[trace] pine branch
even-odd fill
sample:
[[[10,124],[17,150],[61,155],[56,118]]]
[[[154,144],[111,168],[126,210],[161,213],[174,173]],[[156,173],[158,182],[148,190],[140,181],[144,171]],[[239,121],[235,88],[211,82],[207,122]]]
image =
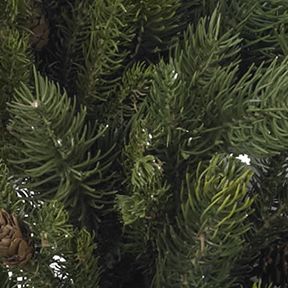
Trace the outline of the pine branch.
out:
[[[212,158],[208,168],[204,170],[200,164],[195,175],[188,171],[181,187],[181,209],[177,216],[175,224],[167,225],[160,235],[157,243],[159,254],[157,261],[154,282],[155,287],[198,287],[230,287],[233,282],[230,275],[232,266],[237,260],[245,245],[243,236],[251,227],[244,221],[251,212],[251,205],[253,200],[248,197],[246,186],[251,177],[251,171],[237,160],[232,157],[223,157],[219,155]]]
[[[27,83],[29,77],[31,65],[31,57],[27,51],[29,46],[28,39],[28,35],[20,34],[17,30],[7,29],[0,29],[0,59],[1,63],[0,78],[0,90],[1,94],[0,109],[1,121],[7,120],[6,107],[6,102],[10,100],[15,88],[19,86],[20,81]]]
[[[227,31],[232,28],[235,34],[238,33],[243,40],[241,50],[243,62],[241,65],[241,70],[246,71],[251,64],[255,63],[258,65],[265,60],[267,64],[270,62],[277,56],[287,56],[287,50],[285,46],[286,37],[287,15],[287,3],[285,0],[273,1],[258,0],[254,1],[229,1],[221,0],[217,1],[209,0],[207,1],[201,1],[191,13],[194,17],[197,23],[200,18],[208,15],[212,15],[214,10],[217,8],[222,16],[223,24],[220,31]]]
[[[230,32],[220,35],[220,18],[216,10],[210,20],[202,18],[195,30],[191,25],[186,31],[184,38],[176,48],[168,64],[160,63],[155,71],[153,84],[150,95],[147,99],[144,114],[153,138],[153,143],[159,149],[171,149],[173,153],[170,158],[175,158],[175,150],[177,157],[187,159],[191,155],[196,156],[211,153],[223,143],[222,136],[226,124],[233,113],[230,108],[235,100],[232,96],[236,79],[239,47],[240,40]],[[239,86],[245,83],[246,79],[240,81]],[[232,63],[226,65],[228,61]]]
[[[124,72],[121,80],[121,84],[115,105],[111,110],[115,110],[114,117],[118,119],[120,118],[122,123],[124,120],[129,121],[132,117],[132,116],[139,112],[140,108],[150,92],[153,76],[153,66],[148,66],[143,62],[138,62]]]
[[[229,37],[230,32],[219,36],[220,21],[215,10],[206,30],[205,19],[200,22],[194,34],[189,29],[183,42],[185,46],[180,45],[176,48],[175,57],[169,65],[161,64],[156,72],[152,90],[147,102],[149,109],[148,121],[150,130],[161,131],[166,135],[165,146],[169,146],[170,138],[182,144],[180,150],[183,158],[187,159],[190,155],[202,155],[216,148],[225,149],[231,145],[239,153],[246,153],[250,155],[270,155],[284,149],[287,139],[285,126],[287,117],[286,112],[285,83],[287,59],[278,65],[276,58],[267,69],[261,66],[253,73],[253,65],[239,80],[237,75],[239,70],[236,59],[229,65],[224,65],[236,56],[239,51],[237,47],[239,40],[236,36]],[[194,115],[193,120],[187,115]],[[157,127],[152,123],[157,123]]]
[[[246,236],[247,241],[249,245],[241,260],[237,264],[235,268],[235,274],[244,279],[255,277],[262,278],[263,285],[272,282],[275,284],[282,285],[287,281],[281,272],[284,266],[285,260],[283,261],[285,254],[283,249],[287,242],[287,192],[287,176],[285,171],[287,164],[286,157],[286,153],[282,153],[270,158],[259,159],[251,158],[251,164],[254,174],[249,185],[249,195],[256,197],[253,205],[254,213],[249,217],[249,221],[252,223],[253,227]]]
[[[250,288],[273,288],[273,285],[272,284],[263,286],[262,283],[262,281],[260,280],[255,282],[254,282],[253,286]]]
[[[1,287],[6,288],[14,288],[17,283],[10,278],[9,277],[7,273],[5,273],[7,272],[1,269],[0,272],[0,283]]]
[[[125,190],[123,195],[118,194],[116,198],[117,200],[115,207],[120,212],[121,220],[123,223],[123,231],[124,243],[121,250],[124,255],[131,255],[135,260],[135,264],[139,269],[143,270],[148,282],[149,282],[153,274],[156,250],[155,242],[159,229],[161,230],[166,220],[166,214],[171,207],[171,193],[169,185],[166,183],[165,176],[161,161],[156,157],[148,153],[150,140],[147,131],[139,123],[131,129],[129,142],[125,147],[123,155],[126,180]]]
[[[23,216],[23,199],[19,199],[13,187],[13,182],[9,181],[11,180],[6,166],[1,160],[0,163],[0,192],[1,190],[0,199],[0,204],[1,202],[0,208],[4,208],[6,210],[14,212]]]
[[[157,2],[150,0],[146,0],[135,4],[133,1],[126,1],[127,3],[131,2],[132,6],[130,8],[133,12],[134,16],[130,24],[133,27],[135,36],[133,40],[133,47],[131,47],[132,51],[130,58],[137,58],[145,60],[151,55],[168,50],[175,42],[177,35],[181,30],[181,26],[186,24],[183,18],[181,20],[182,13],[177,13],[181,4],[179,0],[171,0],[167,1],[161,0]]]
[[[34,1],[28,0],[3,0],[0,4],[0,21],[1,25],[12,27],[21,30],[28,28],[27,21],[29,17],[30,15],[31,17],[32,5],[33,7],[32,2]]]
[[[245,22],[242,22],[241,35],[245,40],[244,50],[246,55],[246,59],[250,58],[252,60],[259,63],[266,60],[267,63],[273,60],[275,56],[279,56],[284,55],[285,50],[283,50],[283,42],[279,41],[279,35],[283,36],[288,22],[287,1],[269,1],[257,0],[256,2],[246,1],[246,9],[241,8],[241,11],[251,11],[249,16]]]
[[[287,115],[288,110],[286,92],[286,78],[288,77],[286,68],[288,57],[279,63],[276,58],[267,69],[258,68],[254,74],[252,81],[241,91],[239,89],[239,98],[244,100],[241,107],[243,110],[243,116],[237,119],[234,118],[232,123],[228,132],[228,140],[236,150],[242,153],[246,153],[253,156],[268,156],[277,154],[285,149],[288,144],[287,139]],[[253,87],[249,88],[250,84]]]
[[[73,287],[81,287],[94,288],[100,287],[99,283],[101,272],[98,265],[98,258],[94,257],[96,247],[94,242],[94,238],[89,234],[87,230],[82,229],[77,233],[76,251],[75,255],[70,256],[71,260],[68,265],[64,265],[68,273],[72,276],[73,282]]]
[[[129,41],[129,30],[122,21],[125,9],[121,1],[116,0],[108,4],[104,1],[77,1],[68,9],[63,10],[59,23],[58,32],[61,36],[62,40],[56,48],[56,61],[52,70],[60,72],[54,77],[61,79],[61,83],[71,95],[76,94],[80,103],[85,104],[91,109],[91,105],[100,104],[108,100],[115,91],[117,84],[120,79],[118,70],[122,69],[123,62],[128,53],[118,45],[124,45],[125,42]],[[126,35],[121,31],[126,29]]]
[[[72,225],[68,222],[69,214],[65,211],[64,206],[57,201],[44,202],[34,200],[33,205],[14,190],[16,184],[12,181],[7,168],[2,162],[0,168],[1,208],[4,208],[13,213],[14,221],[16,216],[17,221],[20,225],[21,233],[29,245],[31,245],[33,256],[29,261],[21,266],[15,265],[5,265],[1,271],[3,274],[1,287],[17,287],[14,285],[21,285],[21,287],[71,287],[75,284],[86,283],[87,287],[98,287],[100,272],[98,264],[98,257],[95,256],[96,252],[96,247],[94,243],[94,237],[88,233],[86,229],[75,230]],[[5,244],[3,240],[8,240],[8,234],[3,239],[4,231],[1,226],[1,263]],[[1,210],[1,225],[3,225],[3,210]],[[20,240],[19,235],[16,241]],[[11,275],[6,275],[9,271]]]
[[[83,106],[77,113],[75,100],[70,100],[65,91],[62,95],[59,87],[41,76],[34,71],[34,88],[30,88],[23,84],[16,94],[14,100],[10,105],[10,112],[13,118],[9,129],[16,141],[11,149],[14,151],[9,160],[12,165],[16,168],[18,177],[30,177],[28,183],[29,189],[35,191],[40,199],[48,199],[54,197],[64,202],[66,207],[72,208],[77,207],[76,215],[83,221],[87,207],[93,207],[97,217],[99,217],[96,211],[102,209],[105,202],[105,197],[114,193],[113,191],[104,191],[96,188],[112,180],[114,174],[105,174],[112,162],[112,155],[113,146],[109,148],[103,153],[100,149],[91,154],[91,147],[105,132],[107,128],[95,125],[91,127],[85,123],[86,110]]]
[[[0,31],[0,60],[1,64],[0,73],[0,142],[0,156],[2,159],[6,159],[7,149],[6,145],[10,138],[7,132],[6,127],[9,117],[6,104],[11,100],[15,88],[18,88],[20,80],[27,84],[29,78],[32,64],[32,56],[29,50],[29,38],[28,25],[31,9],[30,5],[24,0],[19,0],[7,1],[5,0],[0,2],[0,22],[1,26]]]

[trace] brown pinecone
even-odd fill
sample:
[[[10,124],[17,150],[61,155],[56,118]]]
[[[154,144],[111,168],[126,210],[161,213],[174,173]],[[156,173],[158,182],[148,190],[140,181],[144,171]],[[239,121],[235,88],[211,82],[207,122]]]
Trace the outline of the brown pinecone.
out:
[[[46,16],[40,16],[39,18],[35,18],[32,24],[31,30],[32,32],[30,39],[30,43],[34,49],[39,51],[44,47],[47,45],[49,38],[49,27],[48,20],[44,17]]]
[[[32,9],[31,17],[28,26],[29,24],[29,30],[31,31],[30,38],[30,43],[32,48],[38,51],[42,50],[47,44],[49,39],[49,24],[42,1],[37,1],[33,0],[31,9]]]
[[[21,266],[25,264],[30,260],[32,256],[33,250],[28,240],[24,238],[18,221],[16,217],[12,213],[12,215],[3,209],[1,209],[0,212],[0,258],[2,258],[2,263],[5,265],[14,266],[19,265]]]

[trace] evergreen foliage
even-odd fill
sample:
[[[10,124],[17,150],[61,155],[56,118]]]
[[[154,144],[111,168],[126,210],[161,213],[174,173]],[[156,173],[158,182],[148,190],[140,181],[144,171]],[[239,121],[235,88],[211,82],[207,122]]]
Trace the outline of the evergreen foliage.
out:
[[[103,205],[101,198],[104,198],[104,191],[97,191],[96,186],[106,181],[111,181],[113,175],[109,175],[106,179],[96,180],[97,175],[105,175],[111,161],[108,157],[109,152],[101,154],[100,149],[93,155],[90,148],[105,131],[105,127],[85,124],[86,109],[81,107],[76,113],[76,102],[68,97],[65,91],[62,95],[59,87],[38,75],[34,68],[34,86],[33,91],[23,84],[19,89],[15,91],[16,95],[9,108],[10,115],[12,116],[9,128],[10,133],[14,136],[15,144],[9,149],[13,150],[9,161],[18,172],[18,177],[29,177],[25,186],[40,193],[38,199],[49,199],[55,197],[69,208],[82,206],[82,210],[73,209],[75,213],[81,212],[77,215],[82,221],[85,217],[85,204],[100,210]],[[107,194],[113,192],[108,190]],[[88,201],[83,199],[89,197]]]
[[[283,0],[205,0],[140,0],[86,0],[49,1],[45,0],[2,0],[0,7],[0,208],[19,218],[24,236],[32,242],[33,258],[23,267],[0,266],[0,286],[5,288],[20,287],[83,287],[224,288],[285,288],[288,284],[287,168],[288,120],[287,84],[288,46],[287,28],[288,4]],[[242,153],[249,155],[252,163],[246,164],[235,158]],[[0,245],[4,245],[5,231],[0,231]]]
[[[239,254],[245,245],[242,236],[249,230],[250,226],[245,220],[251,212],[249,208],[253,201],[247,194],[247,185],[251,176],[252,172],[237,161],[233,157],[220,159],[217,155],[210,162],[208,167],[203,171],[200,163],[195,173],[187,172],[185,179],[182,184],[180,192],[181,208],[176,217],[176,223],[172,225],[167,225],[159,236],[158,245],[160,249],[156,269],[156,287],[206,287],[231,287],[230,271]],[[210,242],[206,248],[206,241]]]
[[[0,180],[1,194],[1,208],[5,208],[9,211],[21,216],[27,234],[29,233],[35,247],[34,256],[39,257],[39,261],[31,263],[22,269],[18,268],[13,269],[12,276],[6,279],[6,284],[4,284],[5,276],[0,280],[4,282],[2,287],[13,287],[18,284],[22,287],[29,287],[36,285],[39,287],[71,287],[73,284],[82,283],[87,287],[98,287],[99,279],[99,272],[98,259],[93,254],[96,247],[93,238],[85,228],[78,230],[73,228],[69,221],[69,215],[60,202],[55,200],[48,202],[39,201],[31,197],[19,196],[11,181],[11,177],[5,164],[1,163],[0,166],[1,176]],[[10,270],[9,267],[2,267],[2,274]]]

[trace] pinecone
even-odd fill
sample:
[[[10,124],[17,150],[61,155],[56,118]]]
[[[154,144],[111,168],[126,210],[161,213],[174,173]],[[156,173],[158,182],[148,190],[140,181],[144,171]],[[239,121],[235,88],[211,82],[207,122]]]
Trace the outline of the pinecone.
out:
[[[0,212],[0,258],[2,258],[2,263],[5,265],[14,266],[18,265],[22,266],[28,262],[32,258],[33,250],[28,240],[24,238],[18,221],[16,217],[12,213],[12,215],[3,209],[1,209]]]
[[[31,31],[30,40],[31,47],[37,51],[39,51],[43,49],[47,44],[49,40],[49,24],[43,5],[42,1],[36,1],[34,0],[32,6],[32,16],[30,20],[31,21],[29,27]]]
[[[48,20],[42,15],[41,17],[35,18],[31,28],[32,32],[30,39],[31,46],[36,50],[40,51],[41,49],[47,45],[49,38],[49,27]]]

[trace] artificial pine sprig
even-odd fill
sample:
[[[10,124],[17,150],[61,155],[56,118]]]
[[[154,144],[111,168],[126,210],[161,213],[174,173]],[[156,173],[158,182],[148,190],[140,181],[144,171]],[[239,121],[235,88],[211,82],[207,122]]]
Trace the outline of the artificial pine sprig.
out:
[[[154,282],[155,287],[208,287],[231,287],[233,280],[230,276],[231,269],[241,254],[245,246],[244,234],[250,229],[250,224],[245,220],[252,212],[251,205],[253,201],[247,194],[247,185],[253,172],[233,157],[223,157],[223,155],[215,155],[206,168],[199,164],[196,173],[188,171],[181,187],[181,209],[176,217],[176,222],[166,225],[157,242],[158,252]]]
[[[10,112],[13,118],[9,130],[15,138],[15,142],[12,148],[14,152],[9,159],[16,169],[19,177],[31,177],[27,183],[30,189],[35,189],[38,199],[50,199],[56,196],[58,200],[63,201],[66,207],[78,207],[77,217],[83,220],[85,216],[85,205],[99,210],[103,207],[104,191],[97,191],[94,178],[104,175],[110,164],[106,157],[110,152],[113,146],[104,153],[99,150],[92,154],[90,148],[105,132],[106,128],[93,123],[93,127],[85,122],[86,110],[83,106],[77,111],[75,99],[69,99],[65,91],[61,93],[60,87],[42,77],[34,70],[34,87],[30,88],[24,84],[17,90],[14,100],[10,104]],[[111,195],[111,190],[106,192]],[[107,179],[111,179],[111,173]]]
[[[86,287],[98,287],[100,272],[98,265],[98,257],[96,256],[96,246],[94,242],[94,237],[85,229],[74,229],[69,222],[69,215],[60,202],[55,201],[45,202],[24,198],[16,192],[15,188],[13,188],[16,184],[10,176],[6,166],[2,162],[0,166],[1,210],[1,257],[4,252],[3,246],[8,240],[8,235],[3,238],[6,230],[3,227],[5,221],[11,222],[10,225],[6,223],[8,229],[14,229],[16,240],[13,240],[11,246],[13,246],[9,253],[10,257],[6,262],[9,266],[2,265],[1,271],[12,272],[9,279],[1,278],[3,282],[3,287],[12,287],[16,283],[22,287],[31,287],[32,284],[36,287],[56,287],[65,283],[65,287],[70,287],[75,283],[85,283]],[[31,255],[27,259],[17,258],[26,256],[23,244],[27,241],[29,242]],[[15,255],[10,256],[11,252],[20,253],[20,256]],[[8,209],[11,215],[2,208]],[[23,243],[18,246],[20,239]],[[10,232],[9,237],[13,236]],[[20,266],[23,261],[24,265]],[[18,264],[17,260],[21,260]]]

